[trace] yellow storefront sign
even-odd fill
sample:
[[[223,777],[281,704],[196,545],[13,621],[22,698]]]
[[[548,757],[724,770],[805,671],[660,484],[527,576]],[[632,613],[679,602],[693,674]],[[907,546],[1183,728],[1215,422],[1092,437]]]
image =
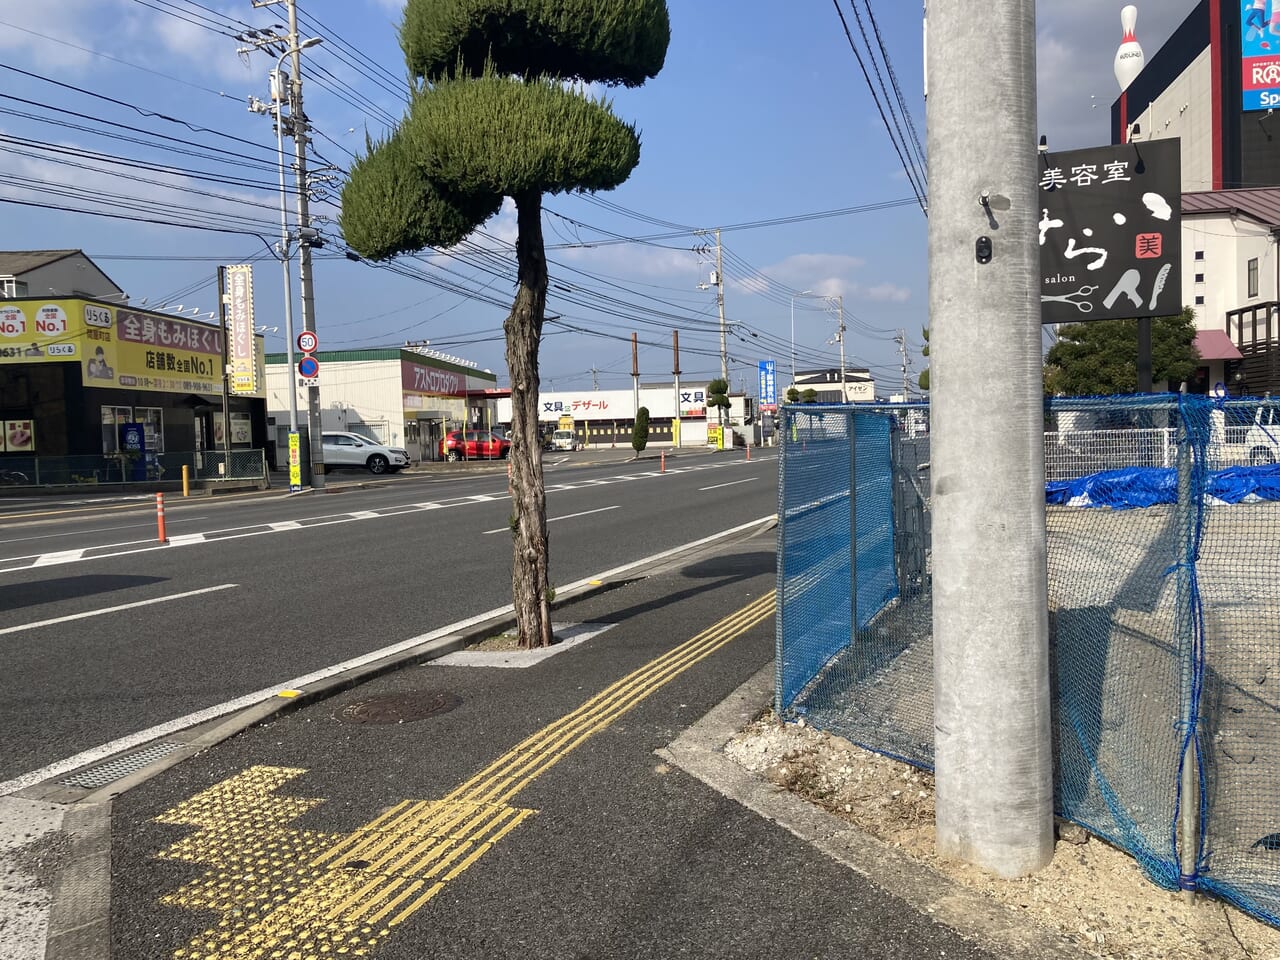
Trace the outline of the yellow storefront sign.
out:
[[[0,305],[0,364],[80,362],[85,385],[178,393],[221,393],[223,378],[223,352],[221,332],[217,326],[131,308],[116,307],[79,299],[44,301],[18,301]],[[259,368],[256,396],[265,397],[265,371]],[[264,351],[256,349],[256,364],[264,366]]]

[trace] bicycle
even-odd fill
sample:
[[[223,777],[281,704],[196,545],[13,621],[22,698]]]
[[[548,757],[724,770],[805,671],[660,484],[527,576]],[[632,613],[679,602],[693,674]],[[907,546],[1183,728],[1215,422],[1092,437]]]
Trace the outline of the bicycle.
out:
[[[0,484],[19,486],[29,484],[29,479],[26,474],[20,471],[0,468]]]

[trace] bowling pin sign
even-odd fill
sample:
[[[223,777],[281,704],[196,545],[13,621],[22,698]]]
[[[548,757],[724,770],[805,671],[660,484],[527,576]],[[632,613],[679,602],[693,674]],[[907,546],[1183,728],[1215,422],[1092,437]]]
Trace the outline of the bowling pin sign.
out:
[[[1145,63],[1143,50],[1136,38],[1135,30],[1137,17],[1137,8],[1133,5],[1127,5],[1121,10],[1122,40],[1114,59],[1114,72],[1122,94],[1141,71]]]

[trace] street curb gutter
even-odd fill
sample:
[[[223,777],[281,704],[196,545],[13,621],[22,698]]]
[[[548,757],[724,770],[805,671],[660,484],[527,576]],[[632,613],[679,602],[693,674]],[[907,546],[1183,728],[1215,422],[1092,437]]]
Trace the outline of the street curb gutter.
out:
[[[724,746],[771,703],[774,692],[774,668],[771,662],[657,754],[723,795],[779,826],[866,878],[878,888],[981,947],[999,955],[1026,960],[1085,960],[1094,956],[1066,938],[1033,923],[1010,908],[991,901],[863,831],[774,784],[759,778],[723,754]]]

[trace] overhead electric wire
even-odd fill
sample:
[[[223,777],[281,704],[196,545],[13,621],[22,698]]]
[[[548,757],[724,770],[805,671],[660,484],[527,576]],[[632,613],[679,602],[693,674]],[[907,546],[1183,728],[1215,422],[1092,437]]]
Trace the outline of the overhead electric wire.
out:
[[[927,214],[927,202],[922,185],[917,182],[914,166],[903,154],[902,147],[894,136],[893,129],[885,113],[885,106],[877,97],[861,53],[856,44],[838,0],[833,1],[850,47],[854,54],[882,121],[886,129],[895,152],[911,186],[922,211]]]
[[[914,147],[916,159],[920,166],[924,182],[927,186],[927,160],[926,153],[912,119],[912,112],[906,103],[872,7],[870,0],[862,0],[874,34],[900,110],[910,134],[910,142]]]

